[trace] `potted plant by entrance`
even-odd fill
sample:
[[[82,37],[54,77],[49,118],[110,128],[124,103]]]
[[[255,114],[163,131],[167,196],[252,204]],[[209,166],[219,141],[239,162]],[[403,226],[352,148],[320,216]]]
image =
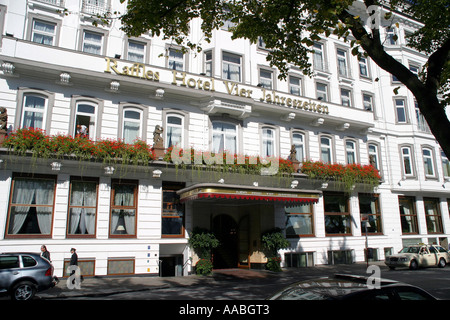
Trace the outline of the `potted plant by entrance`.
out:
[[[219,242],[215,235],[208,230],[201,228],[197,227],[193,229],[188,242],[191,248],[192,248],[199,258],[199,260],[196,264],[195,268],[196,274],[203,275],[209,275],[212,271],[213,265],[211,259],[211,250],[219,246]]]
[[[279,255],[278,250],[286,248],[290,246],[289,241],[284,237],[281,228],[274,228],[262,234],[262,241],[263,247],[266,252],[266,255],[268,259],[266,266],[268,270],[277,272],[281,271],[281,265],[280,267],[281,258]]]

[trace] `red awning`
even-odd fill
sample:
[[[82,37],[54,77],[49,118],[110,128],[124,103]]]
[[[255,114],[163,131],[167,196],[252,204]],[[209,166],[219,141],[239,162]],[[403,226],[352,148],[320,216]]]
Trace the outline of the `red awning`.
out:
[[[320,192],[316,191],[307,192],[303,190],[282,189],[274,188],[276,189],[257,187],[233,186],[227,186],[212,184],[202,184],[200,185],[194,186],[178,191],[178,193],[182,202],[200,199],[247,200],[275,202],[296,203],[300,204],[317,203],[319,198]]]

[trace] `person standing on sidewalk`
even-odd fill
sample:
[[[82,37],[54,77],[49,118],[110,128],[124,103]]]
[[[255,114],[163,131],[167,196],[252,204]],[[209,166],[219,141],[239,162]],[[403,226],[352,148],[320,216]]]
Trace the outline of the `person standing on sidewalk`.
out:
[[[50,253],[47,249],[45,245],[42,245],[41,248],[41,257],[42,257],[47,260],[52,264],[52,262],[50,257]],[[59,279],[55,276],[53,276],[54,285],[56,285],[59,281]]]

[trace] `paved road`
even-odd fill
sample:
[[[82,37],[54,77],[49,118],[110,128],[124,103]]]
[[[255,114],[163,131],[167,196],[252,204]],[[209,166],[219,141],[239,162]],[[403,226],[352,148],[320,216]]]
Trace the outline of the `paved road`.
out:
[[[39,298],[45,300],[53,299],[88,300],[188,300],[192,301],[217,300],[263,300],[287,285],[297,281],[332,275],[336,273],[345,273],[369,276],[366,265],[361,263],[351,265],[319,266],[310,268],[290,269],[277,274],[265,271],[229,270],[217,271],[214,275],[206,277],[191,276],[185,277],[129,277],[115,278],[101,277],[87,278],[82,284],[81,290],[68,290],[63,279],[57,287],[38,294]],[[376,263],[380,268],[382,278],[391,279],[418,286],[440,299],[450,300],[450,265],[443,269],[437,268],[418,269],[414,271],[406,269],[389,270],[383,263]]]

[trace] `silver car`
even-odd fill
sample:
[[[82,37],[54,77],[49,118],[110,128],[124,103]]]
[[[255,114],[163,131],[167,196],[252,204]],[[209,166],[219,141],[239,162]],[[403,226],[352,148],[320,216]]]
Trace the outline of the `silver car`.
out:
[[[43,258],[37,253],[2,253],[0,256],[0,293],[9,294],[13,300],[29,300],[33,298],[36,292],[48,289],[54,286],[53,275],[53,267],[49,261]]]

